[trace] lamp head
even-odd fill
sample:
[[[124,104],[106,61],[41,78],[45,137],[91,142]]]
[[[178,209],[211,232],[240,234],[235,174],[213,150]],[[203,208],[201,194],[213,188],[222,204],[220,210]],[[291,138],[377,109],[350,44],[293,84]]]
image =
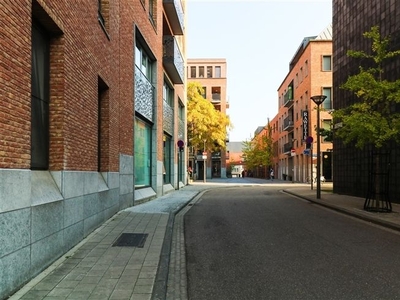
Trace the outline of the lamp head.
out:
[[[322,95],[318,95],[310,97],[314,102],[317,106],[321,105],[327,97],[328,96]]]

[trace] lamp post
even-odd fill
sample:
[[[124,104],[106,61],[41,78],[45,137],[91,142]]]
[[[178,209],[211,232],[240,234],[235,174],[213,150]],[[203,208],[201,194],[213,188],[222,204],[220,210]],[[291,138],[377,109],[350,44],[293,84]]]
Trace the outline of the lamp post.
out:
[[[320,171],[321,167],[320,146],[320,106],[327,97],[328,96],[322,95],[315,95],[317,96],[312,96],[311,98],[317,106],[317,176],[316,174],[317,180],[317,199],[321,199],[321,176]]]

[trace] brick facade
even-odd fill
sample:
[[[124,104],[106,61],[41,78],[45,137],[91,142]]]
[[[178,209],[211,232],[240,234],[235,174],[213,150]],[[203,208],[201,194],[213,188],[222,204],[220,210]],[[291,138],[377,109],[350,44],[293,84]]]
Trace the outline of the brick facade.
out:
[[[272,131],[274,158],[274,170],[275,178],[284,179],[297,182],[306,182],[316,177],[316,156],[311,162],[311,156],[303,154],[306,144],[303,135],[303,122],[302,111],[308,111],[308,136],[313,137],[313,147],[315,155],[317,138],[315,128],[317,121],[317,112],[315,103],[311,100],[311,96],[323,94],[325,88],[332,88],[332,70],[323,70],[322,61],[324,56],[331,57],[332,53],[331,27],[329,26],[318,36],[305,38],[289,64],[289,71],[278,89],[278,113],[270,122]],[[325,142],[321,138],[321,157],[330,156],[321,160],[325,165],[321,174],[330,180],[332,179],[331,164],[330,158],[331,154],[326,154],[332,150],[332,142]],[[328,108],[320,110],[321,129],[323,121],[330,122],[331,116]],[[330,101],[334,102],[332,96]]]
[[[178,139],[186,140],[186,123],[179,117],[178,98],[183,109],[186,105],[185,78],[174,75],[180,65],[184,66],[184,29],[181,2],[136,0],[132,1],[102,1],[17,0],[0,2],[0,219],[8,221],[0,223],[1,246],[0,253],[0,298],[5,298],[71,248],[118,211],[141,201],[150,200],[186,182],[186,173],[179,173],[176,147],[172,147],[171,157],[164,158],[163,124],[167,122],[173,125],[171,144],[175,145]],[[151,162],[148,185],[138,188],[135,184],[135,118],[138,114],[135,105],[135,81],[135,48],[139,38],[152,60],[153,76],[151,83],[154,93],[151,103],[154,115],[151,125],[151,148],[147,154]],[[34,142],[32,132],[38,128],[35,122],[43,123],[48,132],[48,147],[46,134],[38,137],[45,139],[46,151],[38,151],[49,161],[37,167],[32,165]],[[40,78],[41,74],[32,74],[32,70],[38,70],[48,77],[49,96],[40,102],[34,102],[32,78]],[[37,37],[32,32],[37,32],[49,45],[49,70],[32,67],[43,62],[33,54]],[[172,36],[183,57],[172,57],[173,63],[166,69],[164,36]],[[163,115],[163,84],[167,79],[173,92],[172,116]],[[163,163],[171,164],[171,181],[166,184],[163,180]],[[41,103],[41,112],[45,117],[39,120],[33,116],[33,103]],[[41,56],[45,51],[35,55]]]

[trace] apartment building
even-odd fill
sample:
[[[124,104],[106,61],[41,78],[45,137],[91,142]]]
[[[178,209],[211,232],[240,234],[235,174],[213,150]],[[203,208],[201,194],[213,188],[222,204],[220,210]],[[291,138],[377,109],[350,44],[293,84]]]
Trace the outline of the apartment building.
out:
[[[204,91],[203,97],[211,101],[215,108],[217,110],[226,115],[229,104],[227,100],[227,64],[226,59],[197,59],[187,58],[187,82],[197,82],[203,87]],[[226,178],[226,149],[218,152],[207,153],[206,166],[206,178]],[[196,170],[197,178],[201,180],[204,178],[204,161],[202,155],[203,149],[192,149],[189,158],[189,164]]]
[[[278,114],[271,122],[273,134],[277,139],[277,153],[278,159],[275,166],[275,177],[296,182],[307,182],[312,178],[316,178],[316,162],[317,158],[316,149],[317,138],[316,134],[317,112],[316,105],[310,98],[315,95],[323,95],[327,97],[321,106],[320,112],[321,128],[331,129],[331,113],[333,100],[332,87],[332,27],[328,26],[317,36],[307,37],[303,40],[289,64],[289,71],[278,89]],[[321,138],[321,175],[327,180],[332,180],[332,143]],[[307,150],[306,139],[312,137],[311,149]]]
[[[367,61],[361,61],[347,56],[346,51],[351,50],[364,51],[371,54],[371,41],[363,37],[363,33],[370,31],[372,26],[378,26],[382,37],[390,37],[389,50],[394,51],[400,50],[400,2],[395,0],[364,0],[355,1],[333,0],[333,62],[333,92],[335,96],[334,108],[338,109],[346,107],[358,101],[356,96],[340,87],[347,79],[349,75],[358,73],[360,65],[365,64]],[[371,170],[371,149],[367,148],[360,150],[352,144],[345,144],[339,139],[334,137],[334,155],[333,159],[334,169],[334,189],[336,193],[365,197],[369,186],[369,177]],[[400,187],[398,183],[400,179],[400,149],[398,144],[393,141],[390,145],[380,150],[390,152],[389,166],[389,175],[387,179],[387,193],[392,201],[396,202],[400,201],[395,195],[400,195]],[[400,78],[400,61],[398,57],[384,62],[384,80],[393,81]],[[399,113],[399,107],[393,107],[393,112]]]
[[[186,105],[185,81],[184,2],[169,0],[100,1],[17,0],[0,2],[0,50],[0,221],[0,299],[5,298],[78,243],[103,222],[122,209],[166,193],[186,181],[185,154],[178,151],[177,143],[186,141],[185,117]]]

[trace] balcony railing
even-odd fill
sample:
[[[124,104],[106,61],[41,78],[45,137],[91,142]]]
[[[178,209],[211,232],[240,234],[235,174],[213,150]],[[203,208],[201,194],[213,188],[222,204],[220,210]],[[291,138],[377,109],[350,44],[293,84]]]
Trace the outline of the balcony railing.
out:
[[[285,107],[289,107],[292,106],[294,101],[293,100],[293,91],[291,87],[289,87],[287,92],[285,93],[284,98],[284,105]]]
[[[283,130],[285,131],[289,131],[293,130],[294,127],[294,123],[291,117],[288,117],[284,119]]]
[[[290,154],[293,147],[293,143],[291,142],[284,144],[283,149],[284,154]]]
[[[170,78],[174,84],[182,84],[184,77],[184,62],[183,57],[179,48],[178,44],[173,36],[164,36],[163,41],[163,61],[164,67]]]
[[[183,35],[184,33],[184,15],[181,0],[163,0],[163,5],[174,35]]]

